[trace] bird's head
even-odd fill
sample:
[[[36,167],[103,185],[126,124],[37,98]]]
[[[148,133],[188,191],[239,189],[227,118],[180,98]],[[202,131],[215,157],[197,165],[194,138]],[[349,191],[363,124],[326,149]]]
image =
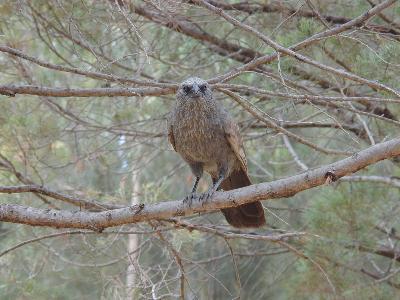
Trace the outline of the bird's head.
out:
[[[212,98],[212,91],[209,85],[205,80],[195,77],[191,77],[181,83],[178,90],[176,95],[178,100],[183,101],[210,101]]]

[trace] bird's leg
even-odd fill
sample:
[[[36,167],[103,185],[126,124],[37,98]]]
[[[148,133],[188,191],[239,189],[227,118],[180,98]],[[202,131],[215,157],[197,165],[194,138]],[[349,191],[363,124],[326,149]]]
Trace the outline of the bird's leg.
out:
[[[220,172],[219,177],[214,181],[213,179],[213,184],[209,189],[208,191],[204,193],[200,196],[200,201],[201,199],[202,203],[206,203],[214,194],[219,188],[222,182],[225,178],[224,172]]]
[[[191,207],[193,200],[197,198],[197,194],[196,193],[197,187],[201,177],[200,176],[196,176],[196,179],[192,189],[191,193],[184,198],[183,202],[189,206],[190,207]]]
[[[196,177],[196,179],[192,189],[192,194],[196,192],[198,184],[200,180],[200,176],[198,177]]]
[[[196,178],[191,193],[185,197],[184,202],[186,204],[190,207],[191,207],[193,200],[198,198],[196,192],[198,185],[199,182],[203,174],[203,163],[199,162],[190,162],[189,165],[191,169],[193,174]]]

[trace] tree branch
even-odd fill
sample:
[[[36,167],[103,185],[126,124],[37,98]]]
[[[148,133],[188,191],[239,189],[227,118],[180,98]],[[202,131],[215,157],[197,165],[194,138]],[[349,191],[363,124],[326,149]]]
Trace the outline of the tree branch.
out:
[[[21,58],[34,63],[42,67],[58,71],[70,73],[85,76],[91,78],[97,79],[106,80],[110,82],[117,82],[121,83],[138,85],[143,86],[148,86],[162,88],[175,88],[176,84],[158,82],[151,80],[143,80],[131,78],[118,77],[118,76],[106,74],[98,72],[93,72],[71,67],[54,64],[40,59],[35,57],[30,56],[17,49],[12,48],[7,46],[0,45],[0,52],[3,52],[13,56]]]
[[[75,196],[65,195],[65,194],[53,191],[45,187],[34,184],[29,185],[11,186],[0,186],[0,193],[14,194],[15,193],[33,193],[43,195],[55,199],[69,203],[73,205],[78,206],[82,209],[95,211],[116,209],[123,206],[119,205],[103,203],[93,200],[86,200]]]
[[[141,97],[148,96],[158,96],[168,94],[172,94],[176,88],[125,88],[121,87],[113,88],[94,88],[82,89],[60,88],[43,87],[31,85],[10,85],[0,85],[0,94],[13,97],[17,94],[22,94],[57,97],[103,97],[126,96],[124,97],[135,96]]]
[[[34,226],[47,226],[61,228],[76,228],[97,230],[101,231],[105,228],[130,223],[134,223],[154,219],[164,219],[179,216],[185,216],[200,212],[213,211],[224,208],[233,207],[247,203],[263,200],[290,197],[301,191],[309,189],[337,179],[357,171],[381,160],[400,155],[400,138],[396,138],[389,141],[372,146],[349,157],[331,164],[293,176],[271,182],[262,183],[226,192],[217,192],[211,201],[204,203],[194,202],[190,208],[181,201],[168,201],[155,204],[142,204],[100,212],[64,211],[63,210],[41,209],[12,204],[0,204],[0,221],[26,224]]]
[[[294,58],[299,61],[334,74],[347,79],[367,85],[372,88],[389,92],[400,98],[400,91],[385,85],[376,81],[366,79],[360,76],[344,70],[337,69],[321,63],[299,53],[295,52],[296,48],[292,47],[287,48],[282,46],[276,42],[254,28],[239,21],[226,13],[220,8],[214,6],[204,0],[194,0],[193,2],[201,6],[202,6],[225,19],[228,22],[237,27],[254,35],[281,55],[286,55]],[[388,0],[381,3],[378,8],[377,6],[363,14],[360,18],[364,21],[368,20],[373,15],[395,3],[397,0]],[[269,56],[265,56],[255,60],[250,63],[234,70],[236,73],[240,70],[252,68],[256,67],[259,63],[265,63],[264,59],[269,59]],[[316,35],[319,39],[337,32],[339,29],[335,28],[327,31],[320,35]],[[301,43],[307,44],[309,38]],[[215,78],[210,82],[214,83]],[[347,28],[343,24],[341,27]]]
[[[300,17],[311,18],[319,17],[315,11],[311,11],[303,9],[296,9],[289,6],[286,6],[284,2],[270,3],[252,3],[247,1],[245,2],[230,4],[232,3],[226,3],[223,1],[208,0],[209,3],[217,7],[227,10],[240,11],[245,12],[249,14],[260,13],[283,13],[287,15],[295,14]],[[393,27],[399,28],[395,26],[392,27],[373,24],[354,24],[355,27],[365,27],[370,30],[382,33],[387,33],[395,35],[400,34]],[[331,23],[335,24],[339,24],[348,23],[352,19],[341,16],[329,15],[321,15],[323,19]],[[377,5],[373,5],[374,8]],[[387,22],[391,25],[391,22]]]

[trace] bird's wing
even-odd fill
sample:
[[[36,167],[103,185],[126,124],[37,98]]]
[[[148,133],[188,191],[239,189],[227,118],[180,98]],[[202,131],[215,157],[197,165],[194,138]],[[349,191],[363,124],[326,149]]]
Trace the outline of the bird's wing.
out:
[[[247,174],[247,163],[246,156],[244,151],[242,138],[240,134],[238,125],[229,117],[226,120],[224,124],[224,128],[225,136],[231,148],[240,162],[242,168]]]
[[[173,129],[172,125],[169,125],[168,128],[168,139],[170,143],[173,147],[176,152],[176,150],[175,139],[173,133]]]

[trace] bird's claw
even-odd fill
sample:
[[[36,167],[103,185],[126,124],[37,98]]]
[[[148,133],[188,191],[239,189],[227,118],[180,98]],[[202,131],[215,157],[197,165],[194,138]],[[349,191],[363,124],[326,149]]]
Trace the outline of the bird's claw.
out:
[[[183,201],[184,204],[188,205],[188,207],[191,207],[193,202],[193,200],[197,199],[199,198],[197,194],[195,193],[191,193],[185,197]]]
[[[183,203],[189,206],[190,208],[192,205],[194,200],[201,202],[202,206],[210,200],[213,196],[215,192],[214,190],[210,190],[206,192],[201,194],[191,193],[184,198]]]
[[[204,204],[208,202],[213,196],[215,192],[216,191],[211,190],[209,191],[208,191],[204,193],[199,196],[199,200],[201,201],[202,205],[203,207],[204,205]]]

